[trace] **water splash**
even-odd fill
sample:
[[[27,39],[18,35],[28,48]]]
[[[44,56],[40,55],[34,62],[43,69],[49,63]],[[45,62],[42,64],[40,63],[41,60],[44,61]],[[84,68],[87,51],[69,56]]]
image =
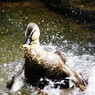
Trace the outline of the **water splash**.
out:
[[[95,90],[95,86],[92,84],[95,84],[95,78],[94,80],[95,75],[93,75],[95,71],[95,57],[92,55],[88,54],[84,54],[80,56],[81,55],[75,55],[74,51],[72,50],[75,48],[74,46],[72,47],[73,49],[68,51],[64,52],[64,48],[63,50],[61,46],[61,48],[57,46],[53,46],[52,43],[50,43],[47,45],[42,46],[45,47],[46,50],[55,52],[55,51],[59,49],[60,50],[62,51],[62,55],[63,53],[67,59],[67,60],[66,64],[72,69],[76,71],[78,73],[82,73],[82,74],[84,78],[84,79],[88,80],[89,84],[86,91],[82,92],[83,91],[79,91],[79,89],[75,88],[72,90],[67,91],[61,90],[58,88],[55,89],[51,87],[52,82],[50,81],[49,80],[50,84],[43,89],[43,92],[47,93],[49,95],[60,95],[62,93],[67,93],[67,92],[69,93],[65,95],[73,95],[71,94],[76,95],[94,95],[95,91],[94,88]],[[17,61],[15,62],[5,63],[4,64],[0,66],[2,73],[3,74],[5,73],[6,76],[2,78],[0,78],[0,82],[3,82],[1,83],[0,83],[4,88],[5,86],[6,81],[3,80],[10,80],[13,75],[21,68],[23,63],[24,63],[22,58],[20,61],[15,60]],[[1,88],[1,92],[3,92],[3,94],[1,95],[4,95],[3,88]],[[21,95],[23,94],[19,94],[17,95]],[[6,92],[5,95],[7,95]],[[31,92],[32,94],[32,89]],[[20,91],[19,93],[21,93]],[[33,87],[32,88],[33,90]]]
[[[90,72],[90,75],[88,81],[89,82],[86,92],[85,90],[86,95],[95,95],[95,84],[94,86],[95,82],[95,63]]]
[[[73,45],[71,50],[64,52],[64,48],[63,51],[62,50],[62,46],[61,48],[56,46],[52,46],[50,43],[49,45],[44,47],[48,50],[49,49],[51,51],[56,51],[56,49],[58,49],[62,51],[62,52],[65,56],[67,58],[67,62],[66,63],[71,69],[76,71],[78,73],[82,73],[83,78],[87,80],[88,80],[89,83],[87,88],[86,91],[80,92],[82,91],[77,90],[76,88],[72,90],[72,91],[65,95],[94,95],[95,93],[95,89],[94,91],[95,87],[93,84],[95,84],[95,75],[93,75],[95,71],[95,56],[93,55],[88,54],[78,55],[75,54],[75,49],[78,50],[79,46],[77,44]],[[52,95],[57,95],[53,93],[54,94],[49,94]]]

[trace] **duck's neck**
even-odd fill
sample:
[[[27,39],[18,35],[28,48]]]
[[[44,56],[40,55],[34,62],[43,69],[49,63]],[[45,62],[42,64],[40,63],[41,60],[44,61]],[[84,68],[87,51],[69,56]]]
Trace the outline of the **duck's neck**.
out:
[[[35,45],[40,46],[40,44],[39,39],[33,41],[29,44],[31,45]]]

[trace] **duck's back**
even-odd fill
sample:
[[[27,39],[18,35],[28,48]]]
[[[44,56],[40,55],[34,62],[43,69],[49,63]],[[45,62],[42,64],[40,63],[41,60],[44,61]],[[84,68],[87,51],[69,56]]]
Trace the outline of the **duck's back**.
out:
[[[31,84],[32,85],[37,86],[41,86],[41,88],[43,83],[44,85],[43,86],[48,84],[48,82],[49,81],[45,80],[47,78],[55,82],[55,86],[58,86],[58,81],[61,82],[59,81],[64,80],[65,84],[64,83],[60,84],[62,86],[60,87],[67,88],[69,87],[69,80],[67,79],[65,79],[69,76],[61,70],[62,66],[61,65],[65,63],[61,63],[62,61],[60,57],[56,54],[51,52],[48,52],[42,49],[41,50],[40,52],[39,50],[31,51],[34,53],[29,53],[31,54],[27,56],[29,57],[25,57],[25,72],[26,82]],[[41,81],[39,80],[44,79],[44,82],[44,83]],[[41,85],[39,85],[40,83]]]

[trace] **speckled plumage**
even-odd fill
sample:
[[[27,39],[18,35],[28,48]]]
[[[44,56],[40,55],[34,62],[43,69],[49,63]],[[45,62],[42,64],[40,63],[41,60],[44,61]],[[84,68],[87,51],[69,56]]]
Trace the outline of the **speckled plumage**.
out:
[[[40,31],[37,25],[33,23],[33,25],[32,27],[32,23],[30,23],[27,27],[26,31],[26,35],[29,31],[28,32],[28,28],[33,27],[35,28],[34,29],[30,31],[36,36],[31,37],[32,41],[31,41],[30,45],[24,45],[25,51],[25,68],[28,68],[26,69],[25,70],[26,80],[32,84],[33,84],[35,80],[36,81],[35,83],[39,82],[40,78],[43,77],[41,78],[46,78],[50,79],[54,81],[56,80],[58,81],[62,80],[66,80],[66,82],[65,87],[63,85],[63,88],[67,88],[69,87],[69,79],[67,79],[67,77],[71,78],[75,85],[81,89],[82,90],[84,90],[86,88],[83,82],[78,75],[65,64],[66,60],[65,59],[61,54],[60,52],[49,52],[44,49],[40,46],[39,40],[40,32],[39,34]],[[34,79],[34,81],[30,81],[32,80]],[[35,30],[35,32],[32,31]],[[37,34],[38,32],[38,35],[35,34]],[[34,77],[33,75],[34,73]]]
[[[42,46],[41,46],[39,41],[40,31],[38,26],[36,25],[38,24],[33,23],[29,23],[27,27],[25,32],[26,40],[25,44],[23,45],[24,51],[24,55],[25,63],[23,68],[21,72],[21,70],[15,75],[14,76],[11,81],[7,86],[10,90],[14,87],[15,87],[14,84],[19,78],[19,77],[23,77],[25,79],[21,81],[23,81],[37,87],[42,88],[49,83],[48,79],[53,81],[54,82],[54,86],[55,88],[60,87],[62,89],[70,88],[69,87],[69,82],[72,81],[76,86],[77,87],[81,89],[81,90],[85,90],[86,89],[86,85],[85,85],[83,80],[79,77],[77,73],[69,68],[66,64],[66,60],[64,56],[62,56],[62,55],[59,51],[53,52],[49,52],[42,48]]]

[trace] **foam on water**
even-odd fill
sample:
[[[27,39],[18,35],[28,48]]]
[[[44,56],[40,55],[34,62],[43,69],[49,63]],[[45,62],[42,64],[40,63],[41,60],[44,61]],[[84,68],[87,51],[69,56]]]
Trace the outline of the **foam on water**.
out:
[[[85,92],[86,94],[87,95],[95,95],[95,66],[93,66],[91,70],[90,75],[88,81],[89,83],[87,88]]]
[[[61,51],[64,56],[65,54],[65,56],[67,60],[66,64],[73,70],[74,70],[78,73],[82,73],[82,74],[84,78],[84,79],[88,80],[89,83],[87,88],[86,91],[81,91],[77,88],[75,86],[75,88],[71,90],[72,89],[66,90],[60,90],[59,88],[53,89],[55,88],[52,88],[53,83],[50,79],[49,82],[50,84],[43,89],[43,92],[48,94],[49,95],[59,95],[63,93],[66,95],[95,95],[95,73],[94,75],[95,71],[95,57],[92,55],[88,54],[84,54],[80,56],[81,55],[74,55],[76,54],[72,51],[74,50],[67,51],[69,52],[65,52],[63,51],[65,50]],[[1,66],[0,67],[2,67],[1,70],[2,68],[2,73],[6,73],[6,77],[8,77],[4,79],[5,78],[1,78],[0,81],[1,82],[3,83],[0,83],[3,87],[1,88],[1,92],[4,93],[0,95],[5,95],[3,94],[8,95],[2,91],[6,89],[2,88],[6,86],[5,85],[6,81],[3,81],[8,78],[9,79],[7,80],[11,79],[11,78],[23,65],[22,66],[23,62],[23,59],[21,59],[18,63],[17,59],[16,62],[11,62],[7,64],[5,63]],[[59,49],[60,51],[61,49],[61,48],[56,46],[52,46],[50,43],[49,45],[45,46],[47,45],[43,46],[44,47],[49,51],[55,51]],[[22,95],[21,93],[17,95]],[[31,95],[32,95],[32,90],[31,91]],[[34,88],[32,87],[33,90]]]
[[[67,60],[66,64],[73,70],[74,70],[78,73],[81,73],[84,79],[88,80],[88,85],[86,91],[79,91],[79,89],[75,88],[73,90],[69,91],[68,95],[95,95],[95,84],[94,86],[95,82],[95,73],[94,75],[95,71],[95,65],[94,67],[95,63],[95,56],[93,55],[87,54],[79,55],[75,55],[74,51],[72,50],[74,49],[67,51],[69,52],[64,52],[64,49],[62,52],[64,56],[65,54],[65,56]],[[50,44],[50,48],[49,46],[46,46],[45,46],[47,50],[48,48],[49,47],[50,51],[56,51],[56,50],[58,47],[60,51],[61,50],[63,49],[60,49],[60,47],[52,46]],[[74,47],[73,45],[73,48],[78,49],[78,47]],[[53,93],[54,94],[49,94],[52,95],[57,95]]]

